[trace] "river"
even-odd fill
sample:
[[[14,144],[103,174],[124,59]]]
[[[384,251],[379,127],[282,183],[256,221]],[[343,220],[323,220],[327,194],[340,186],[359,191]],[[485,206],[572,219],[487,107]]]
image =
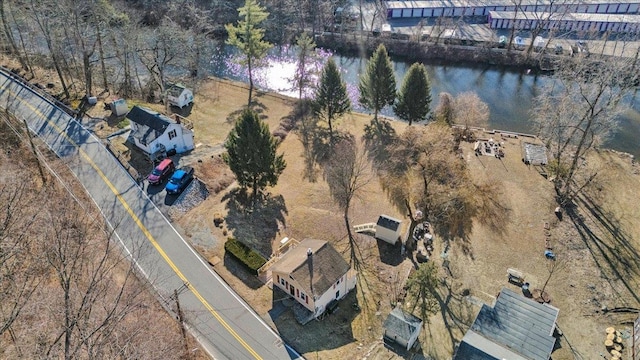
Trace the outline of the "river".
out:
[[[532,101],[538,89],[550,80],[546,75],[540,75],[515,72],[489,66],[469,66],[434,64],[425,64],[431,82],[432,98],[432,107],[436,107],[439,92],[448,92],[454,95],[468,91],[476,92],[482,100],[488,104],[491,113],[489,124],[490,128],[529,133],[533,131],[530,123]],[[296,52],[291,48],[273,48],[266,59],[268,65],[259,70],[255,76],[257,87],[297,97],[297,92],[290,89],[289,79],[295,71]],[[640,157],[640,111],[640,100],[634,95],[631,109],[620,118],[619,130],[603,145],[608,148],[629,153]],[[243,81],[247,80],[246,71],[231,60],[236,54],[235,49],[220,43],[216,48],[209,64],[209,71],[215,76]],[[366,59],[333,55],[346,83],[355,111],[366,112],[357,102],[358,92],[358,74],[364,70]],[[398,59],[392,59],[398,87],[411,64]],[[320,60],[315,63],[316,68],[321,67],[324,60],[331,55],[328,51],[318,50]],[[383,113],[389,116],[394,114],[387,108]]]

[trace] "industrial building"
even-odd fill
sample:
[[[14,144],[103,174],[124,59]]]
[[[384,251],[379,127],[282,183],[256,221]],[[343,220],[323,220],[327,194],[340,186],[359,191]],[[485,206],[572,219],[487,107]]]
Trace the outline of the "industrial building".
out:
[[[478,1],[451,0],[453,1],[386,1],[387,19],[405,18],[455,17],[468,16],[488,16],[490,11],[498,11],[517,12],[550,13],[565,15],[574,13],[579,14],[627,14],[631,15],[638,14],[640,9],[640,1],[634,0],[615,2],[600,0],[583,0],[572,2],[565,2],[559,3],[547,0],[522,0],[518,6],[513,1],[505,0]]]

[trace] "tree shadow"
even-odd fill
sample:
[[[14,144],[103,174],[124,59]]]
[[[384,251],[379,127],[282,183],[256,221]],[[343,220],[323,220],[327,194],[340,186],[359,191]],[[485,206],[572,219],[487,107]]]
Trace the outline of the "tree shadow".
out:
[[[269,117],[265,114],[268,110],[268,107],[263,103],[259,101],[256,97],[253,97],[250,106],[248,107],[246,105],[228,114],[226,118],[226,124],[234,124],[244,111],[248,108],[255,112],[261,120],[265,120]]]
[[[369,124],[365,125],[365,131],[363,138],[368,155],[373,164],[374,168],[377,170],[381,169],[389,158],[389,146],[398,140],[397,133],[389,121],[381,119],[377,121],[372,120]]]
[[[619,280],[627,290],[628,294],[617,294],[624,298],[632,297],[639,304],[640,298],[637,292],[638,284],[632,281],[640,275],[640,252],[635,248],[631,238],[615,215],[605,209],[587,194],[583,193],[575,197],[575,203],[565,208],[567,214],[572,223],[590,252],[603,277],[609,282],[614,291],[618,291],[614,283]],[[581,214],[581,209],[585,211],[586,216]]]
[[[234,237],[240,241],[258,252],[267,259],[271,256],[273,251],[271,242],[275,237],[281,227],[285,226],[286,222],[285,218],[288,212],[283,195],[273,196],[268,193],[259,193],[258,199],[250,199],[244,189],[236,188],[224,196],[222,201],[227,201],[226,206],[228,212],[225,220],[229,230],[233,231]]]
[[[194,104],[193,102],[192,102],[187,105],[181,108],[177,106],[173,105],[170,106],[170,110],[172,114],[177,114],[183,117],[188,117],[192,112]]]
[[[288,308],[277,317],[274,321],[277,330],[286,342],[302,354],[317,352],[325,350],[334,349],[353,343],[355,340],[352,328],[352,323],[359,314],[361,310],[352,304],[357,304],[357,291],[354,289],[342,299],[339,302],[338,308],[331,314],[327,313],[315,321],[311,321],[305,325],[301,325],[295,320],[292,309]]]
[[[456,345],[461,341],[453,331],[457,331],[462,335],[470,327],[474,320],[475,312],[471,303],[465,298],[469,291],[465,289],[459,294],[452,289],[451,285],[446,278],[441,281],[441,286],[431,292],[440,306],[440,314],[450,339],[452,351],[455,353]]]

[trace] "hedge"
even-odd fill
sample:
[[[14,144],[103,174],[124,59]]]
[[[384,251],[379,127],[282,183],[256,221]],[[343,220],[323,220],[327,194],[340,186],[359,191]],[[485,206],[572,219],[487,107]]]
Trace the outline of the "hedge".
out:
[[[264,257],[247,246],[234,238],[230,237],[225,243],[225,250],[231,254],[248,268],[252,273],[257,274],[258,269],[264,265],[267,261]]]

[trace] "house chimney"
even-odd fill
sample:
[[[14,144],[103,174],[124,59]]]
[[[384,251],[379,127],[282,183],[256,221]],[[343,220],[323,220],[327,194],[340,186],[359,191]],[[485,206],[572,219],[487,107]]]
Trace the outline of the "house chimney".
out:
[[[310,279],[310,288],[313,296],[315,297],[313,286],[313,252],[311,248],[308,248],[307,253],[307,257],[309,269]]]

